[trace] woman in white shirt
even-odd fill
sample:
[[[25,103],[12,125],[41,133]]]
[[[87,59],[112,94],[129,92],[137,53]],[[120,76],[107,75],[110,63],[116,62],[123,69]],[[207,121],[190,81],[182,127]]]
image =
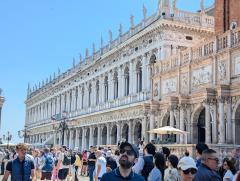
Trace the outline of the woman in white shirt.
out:
[[[234,175],[236,172],[235,168],[234,167],[233,160],[231,160],[227,158],[226,157],[223,161],[223,167],[225,171],[224,178],[223,176],[223,181],[233,181]]]

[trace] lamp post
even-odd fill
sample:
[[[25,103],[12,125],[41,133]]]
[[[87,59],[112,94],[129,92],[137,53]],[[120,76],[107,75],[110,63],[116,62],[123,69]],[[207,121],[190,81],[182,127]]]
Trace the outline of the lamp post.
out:
[[[7,141],[7,150],[9,147],[9,142],[10,142],[12,138],[12,133],[11,135],[9,131],[8,130],[6,136],[4,133],[3,138],[4,139],[2,140]]]
[[[24,129],[25,130],[19,130],[18,133],[19,138],[24,138],[24,143],[28,142],[26,141],[28,137],[29,139],[29,135],[30,131],[28,129],[27,131],[27,127],[25,124]]]
[[[61,145],[64,145],[64,138],[65,134],[64,134],[66,129],[67,130],[68,130],[68,126],[66,120],[67,122],[67,113],[68,112],[64,111],[59,118],[59,116],[55,116],[57,115],[51,117],[52,121],[60,121],[59,126],[57,126],[53,125],[53,129],[59,131],[61,131],[62,134],[61,139],[62,139],[61,141]],[[60,140],[59,141],[60,143]]]

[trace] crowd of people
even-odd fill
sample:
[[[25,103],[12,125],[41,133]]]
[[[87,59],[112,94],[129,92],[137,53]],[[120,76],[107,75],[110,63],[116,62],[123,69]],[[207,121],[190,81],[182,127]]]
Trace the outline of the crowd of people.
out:
[[[106,147],[97,147],[91,146],[89,150],[85,150],[81,152],[69,149],[65,146],[58,148],[29,149],[27,145],[23,143],[17,145],[15,150],[0,150],[1,172],[3,176],[3,181],[7,181],[11,174],[11,181],[31,181],[42,180],[63,181],[68,180],[77,181],[84,177],[89,177],[89,181],[119,181],[123,180],[140,181],[213,181],[240,181],[240,149],[236,149],[234,156],[224,158],[221,164],[215,150],[211,149],[205,144],[200,143],[196,145],[196,154],[192,158],[187,150],[184,155],[179,156],[172,154],[170,148],[162,147],[158,151],[153,143],[144,144],[144,141],[137,145],[126,142],[122,142],[117,148]]]

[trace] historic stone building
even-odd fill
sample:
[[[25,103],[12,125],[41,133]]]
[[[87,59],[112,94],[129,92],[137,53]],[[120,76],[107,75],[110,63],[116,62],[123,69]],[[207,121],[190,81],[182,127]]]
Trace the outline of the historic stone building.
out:
[[[188,135],[174,138],[176,143],[195,143],[199,142],[214,143],[234,143],[239,144],[240,140],[235,135],[235,130],[239,129],[238,114],[240,101],[238,88],[240,69],[240,60],[238,54],[238,46],[240,33],[238,29],[227,32],[220,36],[215,37],[214,24],[214,16],[210,16],[214,9],[204,9],[202,0],[200,1],[201,11],[195,13],[183,11],[176,7],[176,0],[159,0],[157,12],[147,18],[147,10],[143,6],[143,20],[135,26],[133,15],[130,19],[131,29],[124,33],[120,24],[118,37],[114,40],[110,30],[108,45],[101,44],[100,50],[96,51],[94,44],[91,56],[87,48],[84,60],[80,59],[80,63],[75,65],[69,70],[49,78],[40,85],[33,88],[29,87],[26,103],[26,125],[29,135],[28,141],[33,144],[61,144],[62,132],[58,130],[60,122],[66,121],[68,128],[64,134],[64,144],[73,148],[77,147],[82,150],[92,145],[115,145],[119,141],[124,139],[136,143],[141,139],[147,141],[158,138],[153,134],[148,134],[147,130],[166,125],[170,125],[188,131]]]

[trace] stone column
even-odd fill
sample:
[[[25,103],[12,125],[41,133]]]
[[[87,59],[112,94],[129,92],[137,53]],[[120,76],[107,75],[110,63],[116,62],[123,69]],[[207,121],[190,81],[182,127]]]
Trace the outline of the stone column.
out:
[[[59,137],[59,145],[62,145],[62,132],[60,132],[58,133]]]
[[[147,124],[146,126],[147,122],[147,114],[146,112],[142,120],[142,138],[141,139],[145,141],[149,141],[147,140],[146,139],[147,136],[146,133],[147,135],[146,130]]]
[[[81,107],[81,88],[82,87],[78,86],[78,91],[77,104],[77,109],[78,111]]]
[[[98,146],[101,145],[101,126],[99,124],[98,128],[98,132],[97,143]]]
[[[218,102],[219,106],[219,144],[224,144],[225,142],[225,127],[224,112],[224,97],[219,97],[219,104]]]
[[[184,127],[185,115],[185,109],[186,105],[182,104],[184,105],[180,105],[180,130],[184,131]],[[180,144],[184,144],[185,136],[186,135],[180,135]]]
[[[133,69],[134,64],[133,66],[133,60],[130,60],[129,73],[129,94],[132,94],[133,92],[133,86],[135,86],[134,82],[133,81],[133,75],[134,67]]]
[[[86,132],[85,127],[82,127],[82,150],[85,150],[86,146]]]
[[[123,67],[120,67],[118,70],[119,83],[118,88],[119,95],[120,99],[122,97],[124,97],[125,82],[124,79],[124,72]]]
[[[147,56],[148,58],[147,54],[144,54],[143,58],[142,71],[142,90],[145,91],[146,91],[147,87],[147,81],[151,81],[149,80],[147,80]]]
[[[120,127],[120,122],[117,122],[117,144],[120,140],[121,142],[121,138]]]
[[[67,137],[68,135],[66,130],[65,129],[64,136],[64,145],[67,145]]]
[[[111,144],[110,143],[110,123],[107,123],[106,127],[107,125],[107,145]]]
[[[71,106],[70,110],[73,111],[77,110],[76,109],[76,90],[74,87],[72,90],[72,97],[71,102]]]
[[[155,122],[155,111],[153,110],[151,110],[150,117],[150,130],[154,129],[155,125],[154,126]],[[155,139],[155,135],[152,133],[151,132],[149,136],[150,140],[150,141]]]
[[[93,146],[93,128],[94,127],[90,126],[90,130],[89,134],[90,132],[89,137],[89,146]]]
[[[180,129],[180,113],[178,108],[178,106],[175,110],[176,123],[175,127],[178,129]],[[178,135],[176,135],[176,143],[178,143],[179,145],[180,141],[180,136]]]
[[[79,149],[79,131],[80,130],[76,129],[75,138],[75,147]]]
[[[171,106],[170,111],[170,126],[175,127],[174,122],[174,106]]]
[[[105,101],[105,85],[104,78],[106,77],[102,76],[101,75],[100,82],[100,103],[104,103]]]
[[[69,131],[69,148],[73,149],[73,130],[71,128]]]
[[[205,138],[206,136],[205,140],[206,144],[210,144],[211,142],[211,129],[210,114],[210,106],[208,101],[207,100],[205,107]]]
[[[128,136],[128,141],[129,143],[133,143],[133,141],[132,134],[133,132],[132,123],[133,125],[132,120],[129,120],[128,127],[129,125]]]
[[[53,146],[57,145],[56,144],[56,134],[54,130],[53,135]]]
[[[236,131],[232,129],[232,108],[231,97],[228,97],[227,100],[227,143],[231,143],[229,144],[233,143],[233,132]]]
[[[108,93],[108,97],[109,99],[107,100],[111,100],[110,101],[114,99],[114,92],[113,77],[113,73],[111,70],[108,75],[108,90],[109,88]]]

